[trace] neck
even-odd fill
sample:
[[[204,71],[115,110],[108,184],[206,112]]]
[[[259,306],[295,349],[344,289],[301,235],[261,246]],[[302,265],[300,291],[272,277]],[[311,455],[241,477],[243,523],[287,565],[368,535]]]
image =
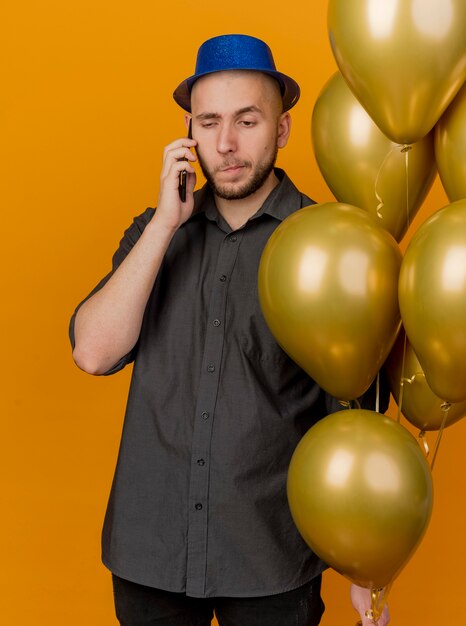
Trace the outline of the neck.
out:
[[[239,229],[257,212],[276,185],[280,182],[273,171],[259,190],[243,199],[237,200],[229,200],[215,196],[215,200],[218,211],[233,230]]]

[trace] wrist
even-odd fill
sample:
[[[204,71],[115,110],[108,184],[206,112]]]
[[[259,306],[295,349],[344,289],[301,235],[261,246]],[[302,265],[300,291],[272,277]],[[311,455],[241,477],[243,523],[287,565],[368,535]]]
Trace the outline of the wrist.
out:
[[[162,215],[158,214],[157,210],[149,223],[146,229],[149,228],[149,232],[153,231],[157,233],[157,236],[161,237],[165,239],[169,242],[172,238],[178,229],[180,225],[171,223],[164,219]]]

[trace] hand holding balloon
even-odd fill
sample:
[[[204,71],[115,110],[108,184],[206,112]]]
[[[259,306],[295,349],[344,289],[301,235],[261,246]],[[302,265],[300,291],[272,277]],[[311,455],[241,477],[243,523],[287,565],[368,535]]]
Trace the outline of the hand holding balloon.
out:
[[[388,605],[385,602],[380,616],[372,617],[372,595],[369,589],[352,584],[351,587],[351,598],[354,609],[359,613],[361,620],[357,624],[357,626],[373,626],[375,622],[379,626],[386,626],[390,620]]]

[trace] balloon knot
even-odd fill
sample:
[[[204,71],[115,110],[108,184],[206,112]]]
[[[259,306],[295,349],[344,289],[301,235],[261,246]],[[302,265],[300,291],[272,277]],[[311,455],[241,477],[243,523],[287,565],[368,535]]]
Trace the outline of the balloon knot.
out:
[[[400,385],[403,386],[405,382],[411,384],[415,381],[415,379],[418,374],[417,372],[416,374],[415,374],[409,378],[408,378],[405,377],[401,378]]]
[[[412,149],[412,145],[406,144],[404,144],[401,148],[401,152],[404,153],[405,153]]]

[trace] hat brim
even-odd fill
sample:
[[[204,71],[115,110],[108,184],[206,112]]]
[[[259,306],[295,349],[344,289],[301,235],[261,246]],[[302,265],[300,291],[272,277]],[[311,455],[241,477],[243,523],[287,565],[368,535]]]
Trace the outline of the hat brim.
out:
[[[257,71],[268,75],[276,79],[280,86],[282,97],[283,107],[283,111],[287,111],[293,107],[299,99],[300,95],[300,87],[293,79],[282,73],[275,70],[256,68],[258,67],[251,68],[243,67],[239,68],[235,67],[230,68],[225,67],[220,70],[209,71],[191,76],[182,82],[174,91],[173,96],[178,105],[188,112],[191,112],[191,90],[194,83],[200,78],[204,76],[222,71],[237,70]]]

